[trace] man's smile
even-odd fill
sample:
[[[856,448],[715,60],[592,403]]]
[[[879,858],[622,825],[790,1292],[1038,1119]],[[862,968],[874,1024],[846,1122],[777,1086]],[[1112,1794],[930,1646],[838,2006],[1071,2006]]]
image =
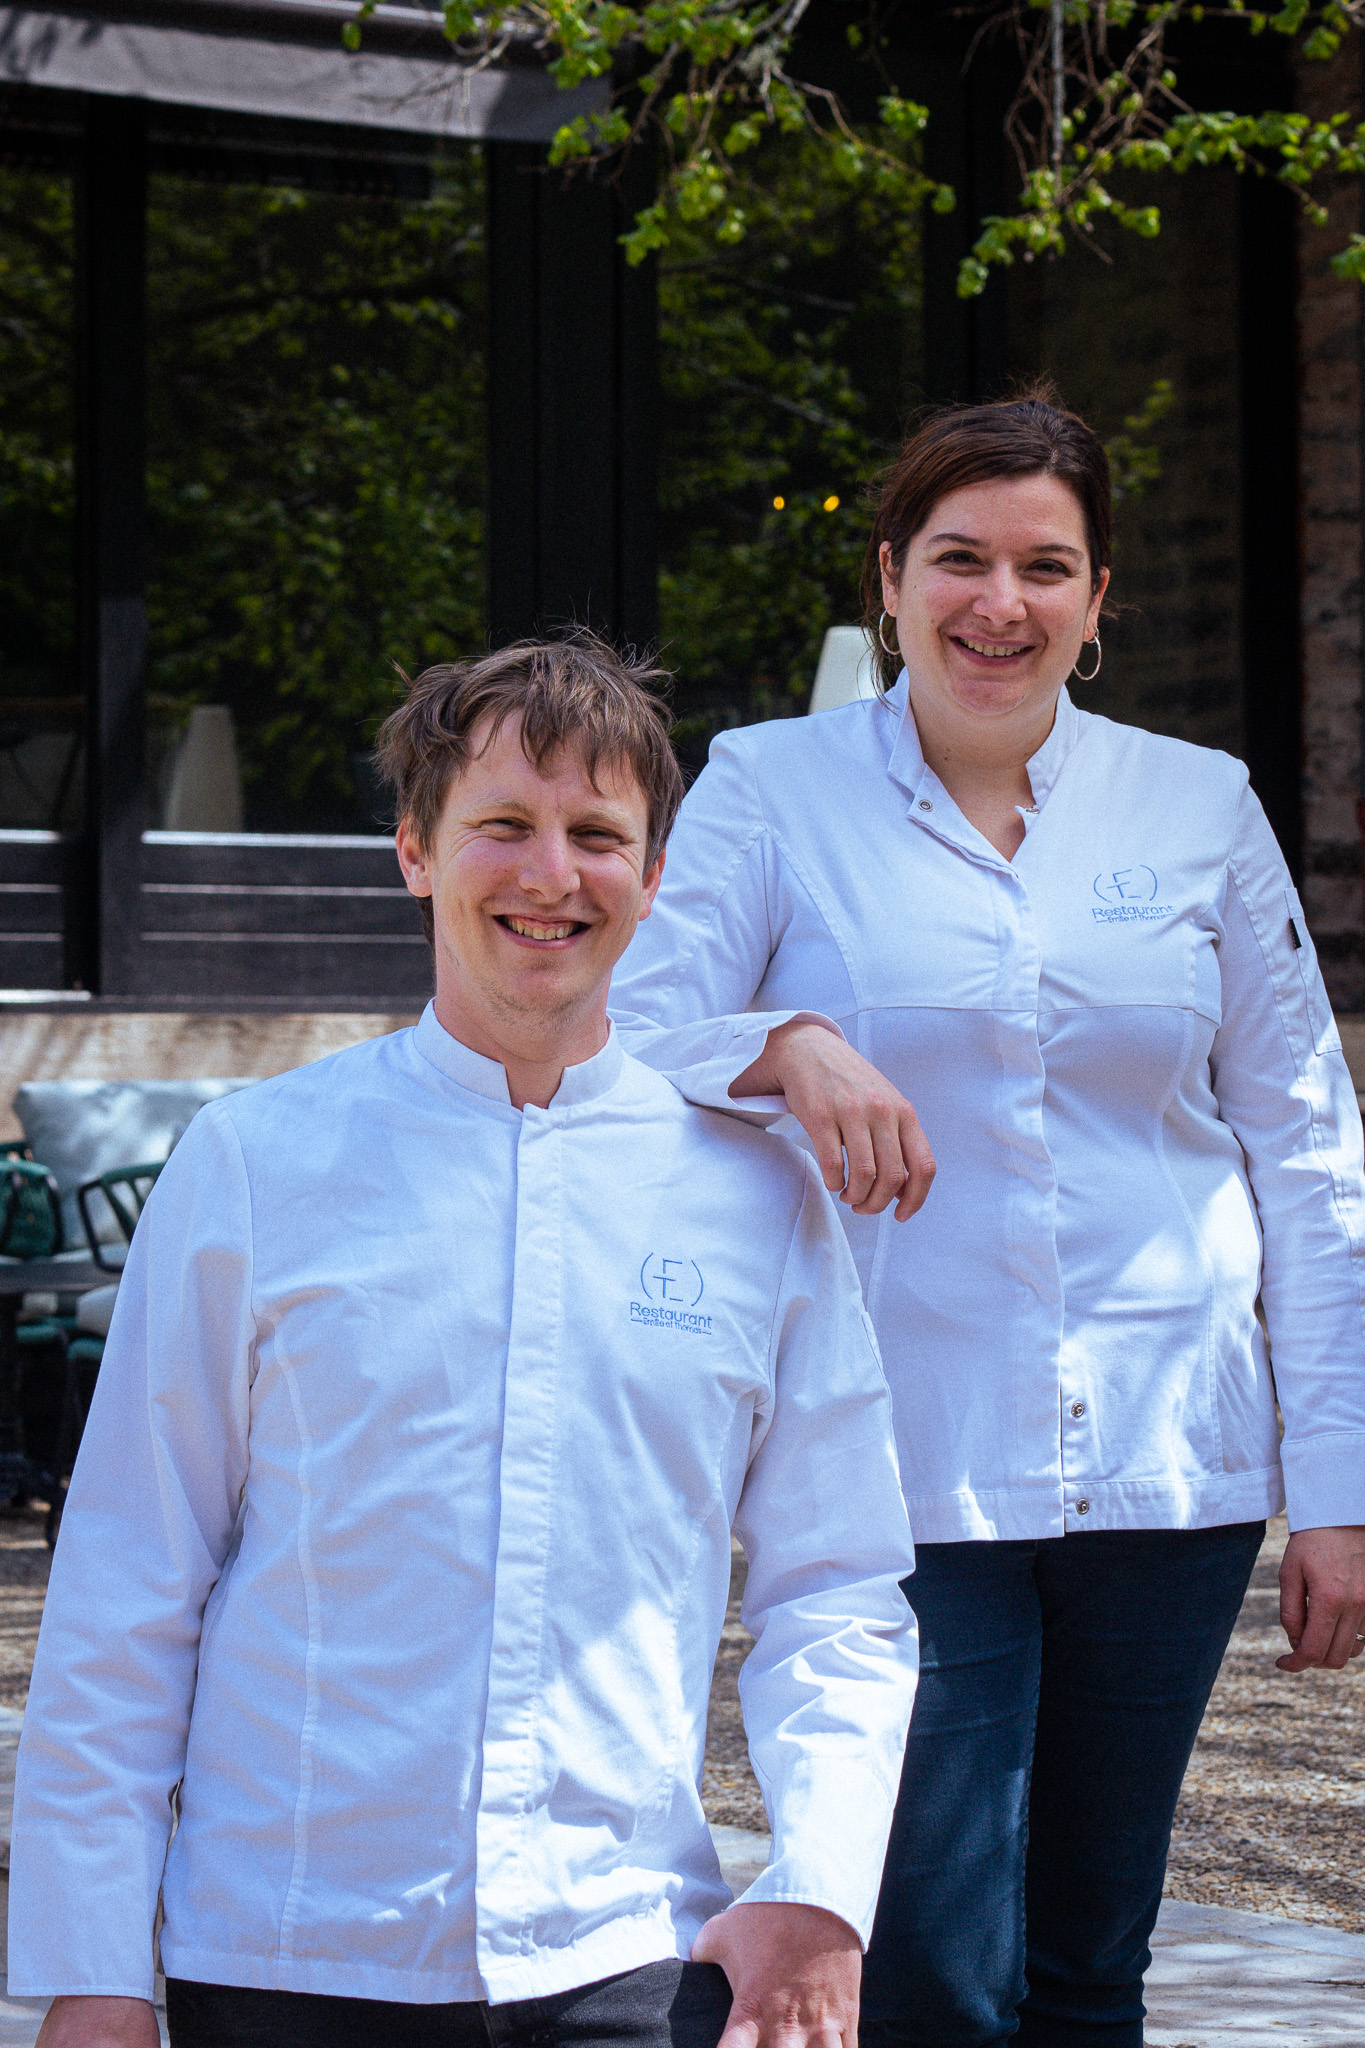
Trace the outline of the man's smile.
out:
[[[501,913],[495,920],[502,928],[521,940],[544,946],[564,942],[587,930],[589,926],[584,922],[569,920],[547,921]]]

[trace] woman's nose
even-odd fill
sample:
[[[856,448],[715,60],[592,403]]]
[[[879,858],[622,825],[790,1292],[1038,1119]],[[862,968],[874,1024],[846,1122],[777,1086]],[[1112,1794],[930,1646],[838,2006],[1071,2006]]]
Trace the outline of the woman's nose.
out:
[[[974,607],[981,615],[995,620],[1006,619],[1014,620],[1023,616],[1027,608],[1022,586],[1012,570],[1002,569],[993,573],[978,592]]]

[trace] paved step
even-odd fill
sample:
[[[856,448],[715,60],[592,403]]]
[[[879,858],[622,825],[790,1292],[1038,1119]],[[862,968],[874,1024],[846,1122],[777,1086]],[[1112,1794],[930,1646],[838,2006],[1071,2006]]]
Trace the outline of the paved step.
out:
[[[1165,1900],[1152,1939],[1153,1961],[1146,1980],[1146,2048],[1362,2048],[1365,2043],[1365,1935],[1182,1901]],[[734,1828],[712,1828],[722,1872],[738,1897],[767,1865],[770,1837]]]

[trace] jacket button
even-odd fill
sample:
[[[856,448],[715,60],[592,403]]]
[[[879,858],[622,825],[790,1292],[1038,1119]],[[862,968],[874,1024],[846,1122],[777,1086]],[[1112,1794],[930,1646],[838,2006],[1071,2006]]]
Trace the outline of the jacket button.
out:
[[[1078,1419],[1084,1416],[1086,1412],[1086,1405],[1084,1401],[1078,1400],[1072,1403],[1071,1410],[1070,1410],[1072,1417]]]
[[[1090,1503],[1086,1500],[1082,1500],[1077,1503],[1076,1511],[1079,1516],[1083,1516],[1088,1515],[1090,1508]]]
[[[930,800],[919,800],[919,808],[923,811],[932,811],[933,806],[931,801]]]

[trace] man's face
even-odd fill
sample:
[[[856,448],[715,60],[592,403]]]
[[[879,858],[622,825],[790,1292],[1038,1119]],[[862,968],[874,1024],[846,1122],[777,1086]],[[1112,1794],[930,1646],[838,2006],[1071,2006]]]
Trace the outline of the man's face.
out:
[[[662,872],[662,855],[645,871],[648,813],[644,794],[626,765],[599,763],[595,788],[578,748],[568,747],[536,769],[522,750],[519,722],[509,717],[489,744],[489,720],[473,729],[471,760],[452,781],[430,845],[420,848],[405,821],[398,830],[398,853],[410,891],[432,899],[435,927],[438,1014],[483,1038],[499,1024],[563,1023],[570,1028],[587,1011],[604,1011],[611,970],[652,905]]]

